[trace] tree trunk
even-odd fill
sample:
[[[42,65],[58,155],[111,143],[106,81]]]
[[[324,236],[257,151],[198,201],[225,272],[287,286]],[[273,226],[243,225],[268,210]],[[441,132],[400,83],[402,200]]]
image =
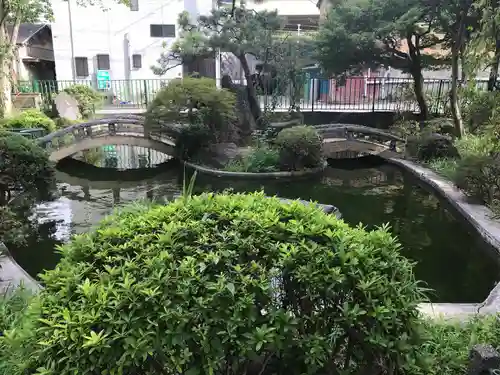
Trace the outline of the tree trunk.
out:
[[[490,69],[489,77],[487,86],[487,90],[490,91],[494,91],[496,86],[496,84],[498,77],[498,72],[500,61],[500,38],[498,37],[497,36],[495,47],[495,53],[493,62]]]
[[[414,91],[417,102],[419,106],[420,112],[420,119],[425,122],[429,117],[429,112],[428,107],[423,91],[423,82],[424,82],[422,73],[420,69],[412,70],[411,73],[413,80]]]
[[[458,93],[459,79],[459,49],[455,48],[452,48],[452,56],[451,77],[451,81],[450,102],[451,110],[455,131],[456,136],[460,138],[464,135],[465,131],[459,103]]]
[[[3,53],[0,57],[0,95],[1,99],[0,103],[1,109],[1,115],[5,117],[11,114],[13,109],[12,102],[12,69],[13,51],[15,47],[18,35],[20,24],[20,16],[19,12],[14,17],[15,21],[10,36],[7,31],[5,22],[0,23],[0,43],[5,46]],[[0,16],[3,15],[3,9],[0,5]]]
[[[419,36],[411,34],[407,35],[407,42],[409,50],[410,62],[410,73],[412,76],[414,84],[413,85],[415,97],[420,109],[420,121],[426,121],[429,116],[429,112],[426,100],[423,91],[423,86],[424,80],[423,80],[421,59],[419,45]],[[412,39],[415,38],[415,41]]]
[[[248,101],[249,101],[250,110],[257,124],[260,125],[262,118],[262,112],[258,100],[256,91],[252,81],[250,69],[245,54],[241,54],[243,55],[238,56],[240,63],[244,73],[247,84]]]

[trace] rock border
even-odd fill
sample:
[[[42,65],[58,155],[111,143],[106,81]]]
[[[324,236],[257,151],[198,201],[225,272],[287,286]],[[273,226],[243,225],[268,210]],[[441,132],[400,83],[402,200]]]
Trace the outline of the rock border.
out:
[[[318,174],[324,171],[329,163],[325,162],[322,166],[316,168],[298,171],[261,172],[233,172],[202,166],[191,162],[183,161],[183,163],[186,167],[191,168],[201,173],[217,177],[249,179],[268,179],[295,178],[309,176]]]
[[[469,202],[466,195],[451,182],[430,169],[408,160],[397,158],[386,158],[387,162],[409,173],[431,188],[434,192],[449,203],[476,231],[490,246],[496,250],[498,256],[500,256],[500,222],[492,219],[493,213],[490,209],[483,205],[475,204]],[[476,315],[495,314],[500,313],[500,283],[496,283],[498,284],[493,288],[484,302],[472,304],[450,303],[426,303],[419,306],[420,311],[428,316],[438,318],[453,318],[461,320],[468,319]]]

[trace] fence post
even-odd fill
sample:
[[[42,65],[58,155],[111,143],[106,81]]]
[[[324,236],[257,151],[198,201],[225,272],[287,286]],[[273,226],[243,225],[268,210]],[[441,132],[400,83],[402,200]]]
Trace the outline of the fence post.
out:
[[[438,97],[436,109],[435,114],[438,115],[440,110],[440,106],[442,102],[441,98],[443,86],[443,79],[440,79],[439,85],[438,88]]]
[[[375,112],[375,104],[376,88],[376,79],[377,78],[373,77],[373,83],[372,100],[372,112]]]
[[[147,83],[145,79],[143,82],[145,98],[145,104],[147,108],[148,105],[148,98]]]
[[[315,92],[315,83],[316,79],[314,77],[312,80],[311,101],[311,112],[315,111],[314,110]]]

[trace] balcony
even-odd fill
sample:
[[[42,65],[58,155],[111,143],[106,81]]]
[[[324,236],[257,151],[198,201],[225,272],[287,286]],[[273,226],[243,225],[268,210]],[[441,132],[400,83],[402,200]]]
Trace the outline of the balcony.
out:
[[[54,53],[53,49],[45,47],[37,46],[27,46],[25,56],[22,60],[41,60],[54,61]]]

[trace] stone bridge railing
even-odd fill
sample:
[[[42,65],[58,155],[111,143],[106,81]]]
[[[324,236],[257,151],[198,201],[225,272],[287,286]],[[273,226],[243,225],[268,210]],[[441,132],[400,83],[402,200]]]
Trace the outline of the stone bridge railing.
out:
[[[39,145],[47,149],[49,152],[63,148],[76,143],[84,139],[120,135],[125,136],[129,135],[136,136],[141,135],[144,137],[160,141],[168,139],[173,143],[179,130],[175,125],[171,125],[160,131],[157,130],[149,131],[142,116],[132,116],[126,116],[114,117],[90,121],[88,122],[75,124],[47,135],[36,140]]]
[[[368,141],[380,144],[386,146],[390,151],[399,152],[405,150],[406,140],[403,138],[388,132],[374,128],[352,124],[326,124],[324,125],[319,125],[315,126],[324,139],[335,138],[343,138],[347,140],[353,140]]]

